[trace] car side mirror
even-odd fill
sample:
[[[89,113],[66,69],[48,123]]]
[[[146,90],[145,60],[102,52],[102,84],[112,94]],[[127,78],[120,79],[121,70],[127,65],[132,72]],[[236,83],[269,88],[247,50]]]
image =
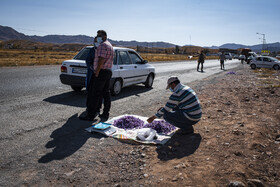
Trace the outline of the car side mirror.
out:
[[[145,64],[149,62],[146,60],[141,61],[137,62],[137,64]]]
[[[149,62],[147,60],[143,60],[142,63],[145,64]]]

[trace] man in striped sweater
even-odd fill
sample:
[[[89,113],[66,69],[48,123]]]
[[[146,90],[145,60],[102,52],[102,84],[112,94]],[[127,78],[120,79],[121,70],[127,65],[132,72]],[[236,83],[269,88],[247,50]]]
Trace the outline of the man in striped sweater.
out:
[[[177,77],[173,76],[168,79],[167,84],[167,89],[169,89],[173,92],[166,104],[165,107],[160,108],[156,114],[147,120],[150,124],[154,119],[163,117],[166,121],[175,126],[179,128],[182,134],[190,134],[194,132],[193,125],[197,123],[200,119],[202,114],[201,106],[197,96],[195,92],[191,88],[180,83],[180,81]]]

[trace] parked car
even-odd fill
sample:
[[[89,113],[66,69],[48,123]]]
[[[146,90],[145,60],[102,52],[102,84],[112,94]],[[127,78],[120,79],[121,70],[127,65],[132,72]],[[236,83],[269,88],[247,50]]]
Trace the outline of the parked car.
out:
[[[260,68],[272,68],[276,70],[279,70],[280,66],[280,63],[278,59],[272,57],[264,56],[257,56],[252,59],[250,63],[250,67],[253,69]]]
[[[239,56],[236,54],[234,54],[232,55],[233,59],[238,59]]]
[[[225,58],[231,60],[232,60],[232,56],[231,53],[225,52]]]
[[[248,55],[247,60],[247,64],[251,64],[249,63],[253,60],[252,59],[258,56],[255,52],[248,52],[249,57]]]
[[[245,60],[246,59],[245,55],[241,55],[237,58],[240,60]]]
[[[138,54],[135,50],[126,48],[113,47],[114,51],[114,61],[112,69],[112,79],[111,77],[110,87],[112,95],[117,95],[121,92],[122,88],[132,85],[142,83],[148,88],[152,87],[155,76],[155,68],[151,65]],[[84,86],[85,88],[85,80],[87,71],[87,67],[85,61],[87,57],[89,51],[92,46],[84,47],[72,60],[67,60],[62,63],[61,70],[60,79],[63,84],[70,85],[74,91],[81,91]]]
[[[249,56],[247,59],[247,64],[249,64],[251,62],[254,57],[253,56]]]

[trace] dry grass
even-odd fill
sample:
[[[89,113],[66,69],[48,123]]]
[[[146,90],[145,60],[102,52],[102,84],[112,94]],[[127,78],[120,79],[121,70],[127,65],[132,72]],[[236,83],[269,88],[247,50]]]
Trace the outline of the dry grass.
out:
[[[62,52],[48,51],[48,52],[29,50],[10,50],[0,49],[0,67],[9,66],[23,66],[44,65],[50,65],[61,64],[63,60],[72,59],[76,53],[77,52]]]
[[[148,62],[162,61],[166,61],[187,60],[197,60],[198,57],[194,57],[190,59],[188,57],[188,55],[169,54],[154,54],[144,53],[140,53],[140,55],[141,55],[143,59],[150,61]],[[212,57],[208,57],[205,59],[217,59],[217,57],[216,57],[210,56]]]
[[[0,49],[0,67],[11,66],[22,66],[45,65],[55,65],[60,64],[65,60],[71,59],[76,55],[78,51],[76,52],[65,52],[49,51],[43,52],[45,51],[23,50],[19,50],[14,49],[12,50],[4,49]],[[146,60],[150,62],[161,61],[187,60],[197,60],[197,57],[193,57],[192,59],[189,59],[187,55],[167,54],[156,54],[144,53],[140,53],[142,57]],[[217,57],[208,57],[205,59],[217,59]]]
[[[260,68],[262,69],[254,70],[255,74],[256,72],[259,80],[260,78],[261,83],[267,85],[264,87],[278,88],[280,87],[279,72],[279,71],[271,69],[265,68]]]

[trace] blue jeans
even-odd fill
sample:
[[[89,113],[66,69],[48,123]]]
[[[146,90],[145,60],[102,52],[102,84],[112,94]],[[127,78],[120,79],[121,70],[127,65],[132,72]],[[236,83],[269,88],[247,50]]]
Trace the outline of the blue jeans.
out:
[[[186,130],[192,127],[192,125],[196,124],[199,121],[195,121],[189,120],[189,119],[185,117],[184,113],[179,109],[177,109],[177,110],[169,112],[165,112],[163,118],[169,123],[179,128]]]

